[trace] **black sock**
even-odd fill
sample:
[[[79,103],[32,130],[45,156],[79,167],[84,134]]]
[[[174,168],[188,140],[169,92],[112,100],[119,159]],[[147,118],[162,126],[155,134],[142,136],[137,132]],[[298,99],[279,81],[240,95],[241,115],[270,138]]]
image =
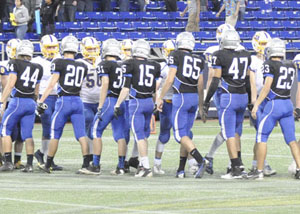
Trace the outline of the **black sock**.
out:
[[[82,168],[87,168],[89,165],[89,155],[84,155],[83,158],[83,163]]]
[[[240,162],[239,158],[233,158],[235,159],[231,159],[231,164],[232,168],[237,167],[235,166],[240,166]]]
[[[14,164],[18,163],[21,159],[21,156],[19,155],[14,155]]]
[[[89,154],[88,156],[89,162],[92,162],[93,160],[93,154]]]
[[[33,154],[29,155],[27,155],[27,163],[28,165],[32,165],[33,159]]]
[[[199,164],[201,164],[203,160],[203,158],[197,149],[195,149],[197,148],[193,149],[190,153],[195,159]]]
[[[10,152],[6,152],[8,153],[4,153],[5,161],[5,162],[9,162],[12,163],[12,153]]]
[[[241,151],[238,151],[238,158],[241,159]]]
[[[180,161],[178,171],[177,169],[178,172],[183,171],[184,171],[187,159],[187,157],[180,157]]]
[[[48,168],[50,168],[52,164],[54,157],[47,156],[47,159],[45,167]]]

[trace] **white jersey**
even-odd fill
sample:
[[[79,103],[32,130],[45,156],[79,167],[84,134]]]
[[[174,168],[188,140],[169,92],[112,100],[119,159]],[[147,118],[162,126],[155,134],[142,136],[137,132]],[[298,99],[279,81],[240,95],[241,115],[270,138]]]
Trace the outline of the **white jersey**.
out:
[[[251,61],[250,70],[254,72],[255,74],[255,78],[257,93],[259,95],[261,90],[262,90],[264,84],[263,71],[263,63],[264,61],[256,56],[257,55],[253,55],[252,57],[251,55]]]
[[[80,96],[83,102],[86,103],[93,103],[91,104],[99,103],[99,99],[101,87],[101,81],[96,70],[97,68],[97,66],[101,61],[100,57],[98,57],[95,62],[95,65],[92,64],[87,61],[88,60],[82,59],[78,59],[77,61],[81,62],[86,64],[88,68],[88,73],[86,77],[83,81],[81,89]]]
[[[41,65],[43,68],[43,75],[40,84],[39,90],[39,94],[42,95],[44,93],[50,82],[52,74],[51,71],[51,65],[52,59],[51,61],[44,58],[40,56],[36,56],[38,57],[32,58],[31,62],[34,63]],[[51,90],[50,95],[57,95],[57,84],[56,84],[52,91]]]
[[[158,93],[160,95],[162,88],[167,78],[169,71],[169,67],[166,62],[162,62],[160,63],[161,69],[161,80],[162,78],[160,85]],[[167,92],[163,99],[165,99],[172,100],[173,94],[173,88],[171,87]]]

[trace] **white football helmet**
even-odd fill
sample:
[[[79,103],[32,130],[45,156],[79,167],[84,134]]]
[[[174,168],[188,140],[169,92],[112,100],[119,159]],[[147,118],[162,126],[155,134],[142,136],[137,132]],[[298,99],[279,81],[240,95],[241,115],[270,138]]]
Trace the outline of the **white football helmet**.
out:
[[[271,39],[271,37],[267,32],[263,31],[259,31],[257,32],[256,32],[252,39],[252,44],[253,48],[257,53],[264,54],[264,51],[267,44]]]
[[[184,49],[188,50],[193,51],[193,50],[195,46],[195,39],[192,33],[188,32],[181,32],[183,33],[178,34],[176,38],[176,45],[178,49]]]
[[[121,47],[120,42],[115,39],[107,39],[107,40],[103,42],[102,51],[102,53],[103,57],[110,56],[114,56],[120,58],[121,54]]]
[[[300,71],[300,54],[298,54],[294,57],[293,62],[298,70]]]
[[[220,43],[220,49],[232,49],[236,50],[239,47],[240,43],[240,37],[238,33],[234,30],[226,30],[226,31],[222,33],[222,37]]]
[[[151,49],[150,46],[150,45],[147,41],[143,39],[138,39],[140,40],[135,41],[132,48],[132,55],[136,57],[147,58],[145,59],[149,58]]]
[[[98,41],[93,37],[86,37],[82,39],[81,44],[81,53],[83,56],[83,58],[87,59],[96,60],[97,56],[98,58],[100,54],[100,46]]]
[[[42,37],[40,43],[40,47],[43,57],[47,59],[53,59],[59,52],[59,45],[58,41],[56,37],[52,35],[46,35]]]
[[[231,25],[227,24],[223,24],[219,26],[216,31],[216,38],[219,44],[221,41],[222,35],[225,31],[230,30],[235,30],[235,28]]]
[[[16,55],[17,57],[21,55],[25,56],[29,56],[31,57],[33,56],[34,48],[33,44],[28,40],[22,40],[18,45],[16,49]]]
[[[17,39],[13,39],[9,40],[6,46],[6,53],[8,57],[8,58],[13,59],[17,58],[16,57],[16,50],[18,45],[20,44],[21,40]]]
[[[286,49],[285,42],[282,40],[278,38],[272,38],[267,44],[265,50],[265,55],[267,59],[270,59],[272,57],[280,57],[285,58],[286,54]]]
[[[132,55],[132,51],[133,41],[130,39],[126,39],[121,42],[121,47],[122,53],[125,57],[130,58]]]
[[[162,53],[165,58],[167,58],[171,51],[175,50],[175,41],[173,40],[168,40],[164,42],[162,48]]]
[[[72,52],[76,54],[78,53],[79,43],[77,38],[71,35],[69,35],[67,36],[62,39],[61,46],[61,50],[62,54],[65,52]]]

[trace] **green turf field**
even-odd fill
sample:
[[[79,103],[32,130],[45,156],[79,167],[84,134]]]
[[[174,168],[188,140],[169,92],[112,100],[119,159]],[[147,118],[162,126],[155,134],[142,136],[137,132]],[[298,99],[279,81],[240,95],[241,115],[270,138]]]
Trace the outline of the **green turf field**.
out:
[[[277,170],[277,176],[266,178],[262,181],[246,180],[224,180],[220,179],[228,163],[228,157],[226,148],[223,144],[215,155],[214,166],[215,174],[211,176],[206,173],[202,179],[194,179],[192,175],[187,174],[187,179],[175,179],[175,173],[179,160],[179,146],[172,137],[170,142],[166,145],[162,165],[167,175],[150,178],[134,178],[134,170],[128,175],[118,177],[110,175],[110,171],[116,167],[117,161],[117,145],[112,140],[111,129],[105,132],[103,154],[101,158],[102,174],[98,176],[77,175],[75,173],[82,163],[81,153],[79,145],[74,138],[71,125],[67,125],[56,156],[55,162],[65,167],[65,171],[48,174],[40,172],[36,166],[34,174],[26,174],[16,171],[12,173],[0,173],[0,214],[33,213],[47,214],[58,213],[131,213],[157,213],[161,214],[178,213],[214,213],[218,214],[245,213],[300,213],[300,181],[292,178],[287,169],[292,159],[289,149],[285,144],[279,127],[275,128],[269,140],[268,153],[267,159],[272,167]],[[214,137],[219,130],[217,121],[209,121],[205,124],[197,120],[193,129],[195,141],[200,152],[205,156]],[[251,168],[252,151],[255,134],[253,127],[248,126],[250,122],[246,120],[242,140],[242,157],[246,168]],[[149,156],[152,164],[157,135],[150,135]],[[35,128],[36,148],[40,147],[41,127],[38,123]],[[24,153],[23,162],[27,159]],[[132,147],[131,141],[130,152]]]

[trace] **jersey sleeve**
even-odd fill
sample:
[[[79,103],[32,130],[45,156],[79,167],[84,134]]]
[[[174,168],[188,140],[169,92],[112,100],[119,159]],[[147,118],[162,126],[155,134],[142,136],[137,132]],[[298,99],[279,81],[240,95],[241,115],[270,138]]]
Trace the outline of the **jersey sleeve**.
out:
[[[7,68],[6,68],[9,74],[12,73],[16,75],[17,75],[16,64],[14,60],[10,60],[7,66]]]
[[[103,76],[108,76],[109,74],[109,67],[108,63],[104,62],[102,62],[98,65],[97,70],[98,76],[102,77]]]
[[[220,52],[218,51],[216,52],[212,55],[212,68],[216,69],[220,69],[222,68],[222,64],[220,58],[220,54],[219,54]]]
[[[131,62],[130,64],[130,60],[126,60],[122,65],[123,75],[125,78],[125,80],[124,87],[129,88],[130,88],[131,84],[131,80],[133,75],[132,71],[133,73],[133,67]]]
[[[55,73],[60,74],[61,71],[60,66],[61,68],[60,61],[61,60],[56,59],[52,61],[51,66],[51,73],[54,74]]]
[[[172,51],[174,52],[171,52],[168,58],[168,64],[171,69],[172,67],[177,69],[177,68],[179,65],[179,59],[178,55],[176,51]]]
[[[273,67],[272,67],[270,62],[269,61],[265,61],[267,62],[264,62],[263,67],[263,76],[266,77],[270,76],[270,77],[274,78],[274,71]]]

